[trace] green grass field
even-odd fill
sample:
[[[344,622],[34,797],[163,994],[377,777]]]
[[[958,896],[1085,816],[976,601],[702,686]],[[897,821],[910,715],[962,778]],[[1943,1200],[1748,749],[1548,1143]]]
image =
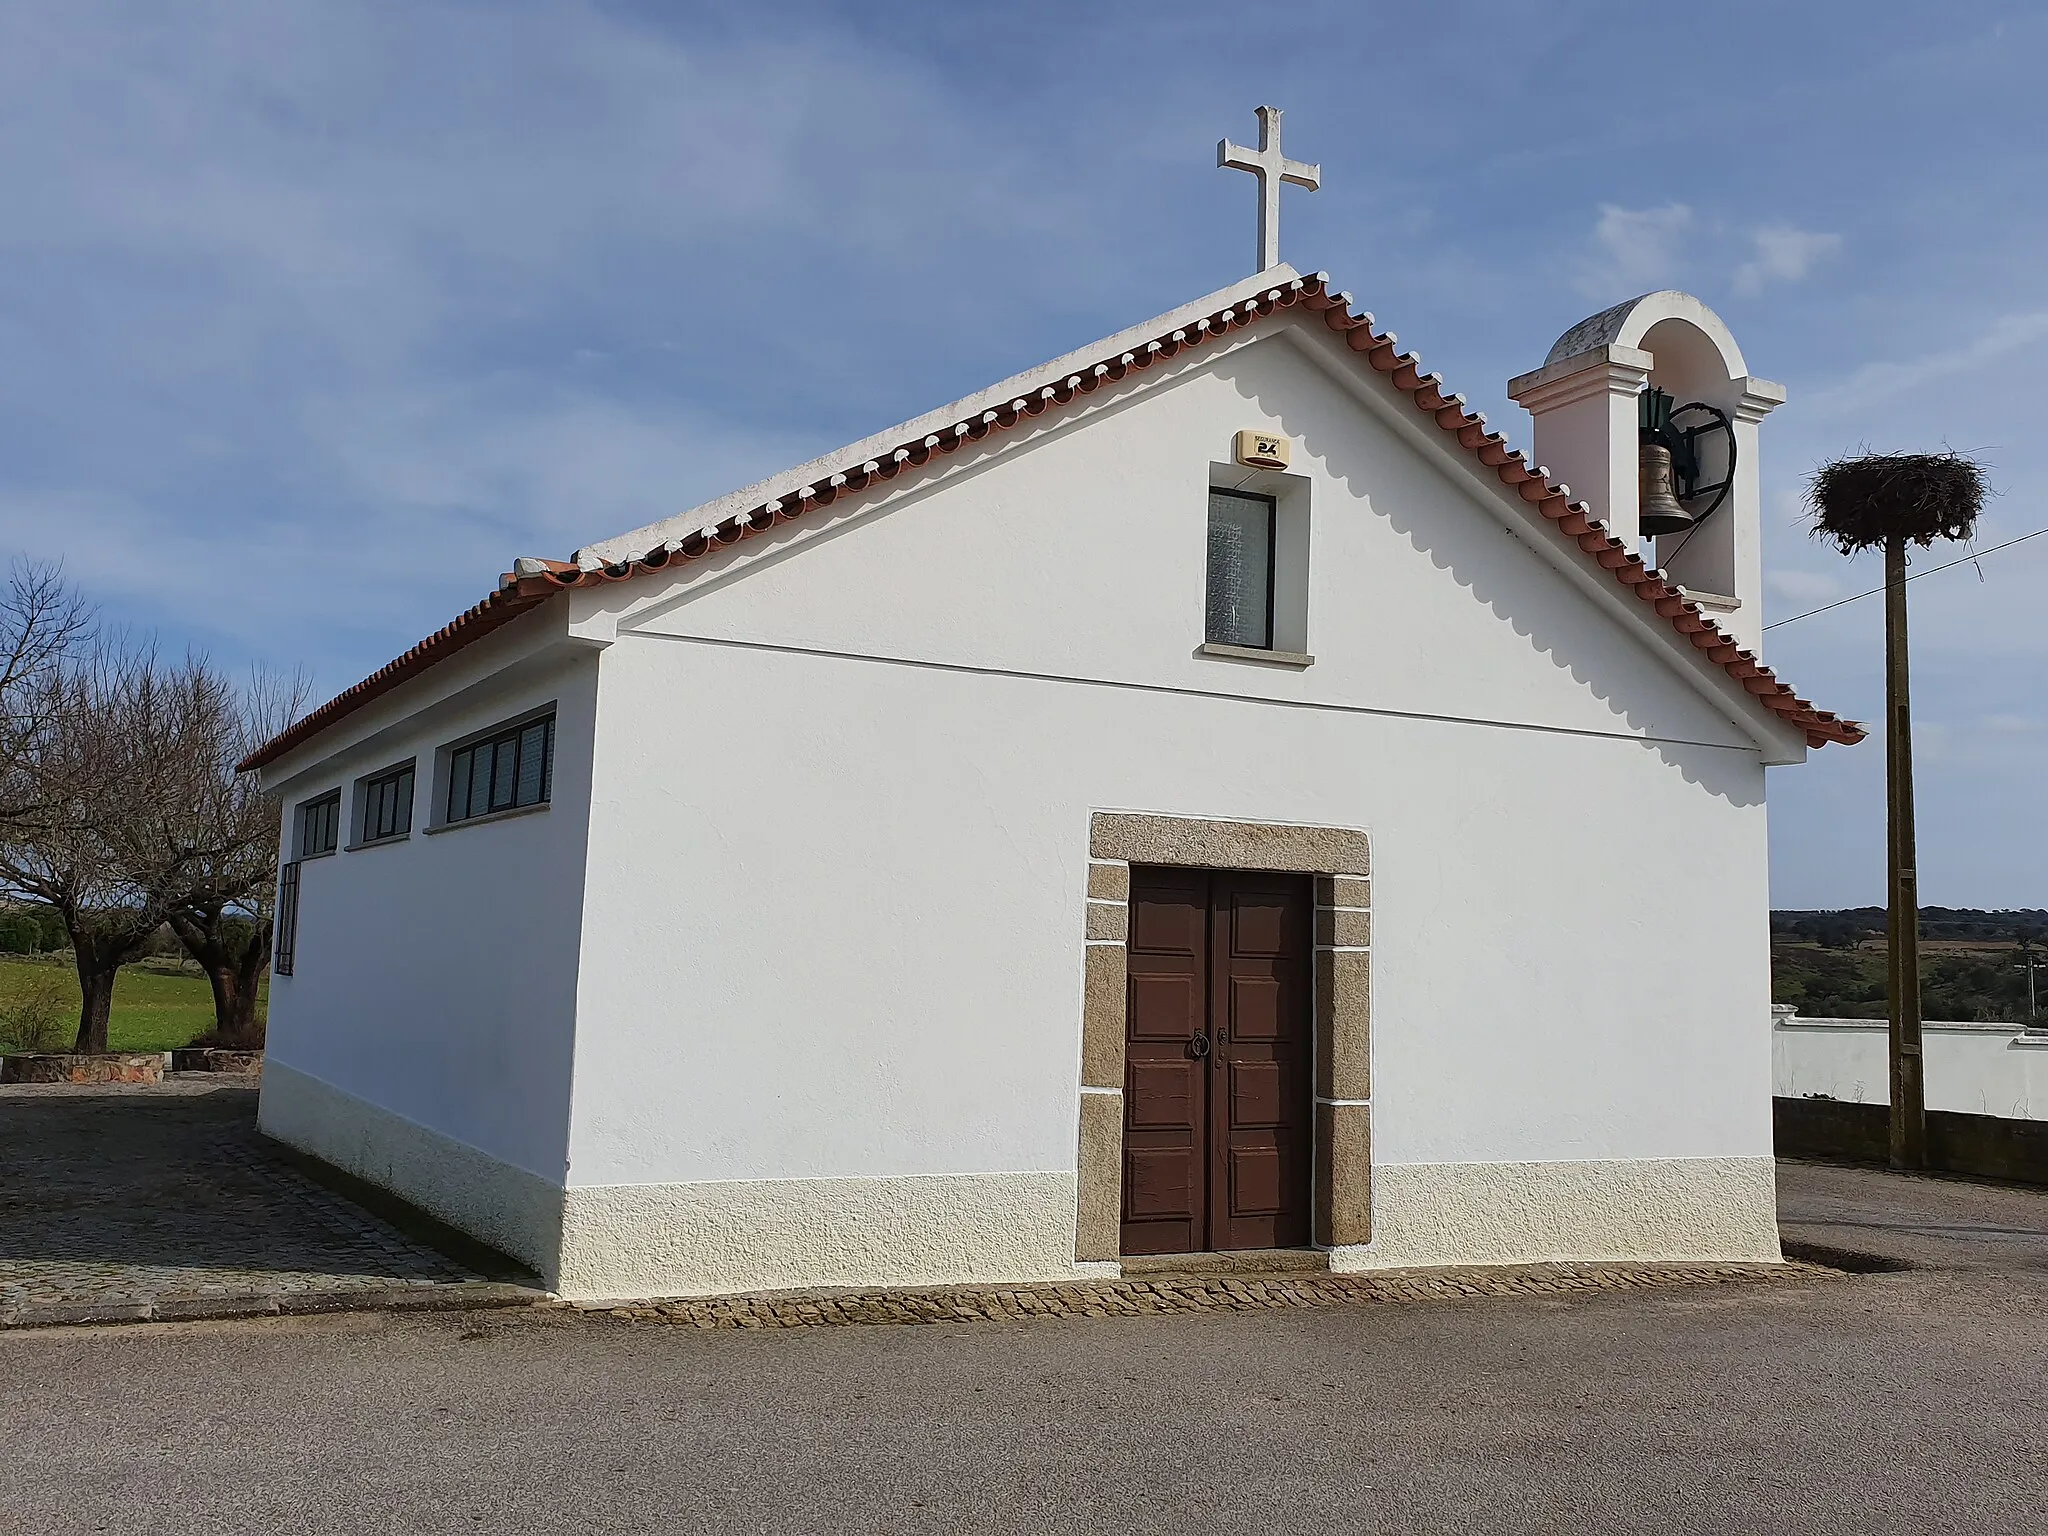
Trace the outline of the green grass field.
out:
[[[110,1023],[110,1046],[116,1051],[158,1051],[183,1047],[212,1028],[214,1020],[211,990],[204,977],[132,965],[121,970],[116,983]],[[50,984],[50,978],[62,977],[70,1027],[74,1030],[79,997],[75,974],[68,964],[0,957],[0,1005],[26,988]],[[267,1003],[267,979],[263,985],[259,1007]]]

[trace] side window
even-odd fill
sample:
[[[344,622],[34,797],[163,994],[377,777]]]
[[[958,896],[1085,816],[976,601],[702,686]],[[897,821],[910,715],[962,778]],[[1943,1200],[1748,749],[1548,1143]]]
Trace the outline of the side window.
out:
[[[551,714],[501,730],[449,753],[446,792],[446,822],[450,824],[497,812],[547,803],[550,799],[555,717]]]
[[[406,837],[410,833],[415,789],[415,767],[411,762],[368,777],[360,782],[356,797],[357,810],[356,844],[363,845]]]
[[[1277,509],[1274,498],[1212,488],[1209,493],[1207,539],[1206,642],[1259,649],[1273,648],[1274,551]]]
[[[336,790],[301,805],[298,811],[297,856],[300,860],[335,853],[339,839],[340,791]]]

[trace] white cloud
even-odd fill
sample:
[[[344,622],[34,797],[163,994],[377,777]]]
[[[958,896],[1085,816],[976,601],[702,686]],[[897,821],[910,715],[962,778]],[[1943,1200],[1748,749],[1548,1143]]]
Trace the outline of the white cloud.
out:
[[[1753,296],[1771,282],[1795,282],[1804,279],[1815,264],[1839,251],[1842,243],[1840,235],[1802,230],[1789,226],[1780,225],[1761,228],[1751,234],[1755,255],[1737,267],[1733,275],[1733,288],[1738,295]]]
[[[1681,271],[1683,242],[1695,225],[1695,216],[1689,205],[1674,202],[1661,207],[1635,210],[1602,203],[1592,236],[1597,252],[1580,277],[1580,288],[1593,297],[1612,297],[1618,293],[1633,294],[1670,285]]]
[[[1884,361],[1865,364],[1840,381],[1805,394],[1803,403],[1818,416],[1847,415],[1938,380],[1973,372],[2002,357],[2048,340],[2048,309],[2002,315],[1973,341],[1906,361]]]
[[[1765,225],[1740,236],[1719,219],[1702,219],[1689,204],[1676,202],[1637,210],[1603,202],[1592,231],[1592,253],[1582,265],[1578,286],[1590,295],[1609,298],[1678,284],[1688,270],[1719,265],[1741,248],[1746,254],[1733,268],[1731,285],[1737,295],[1752,297],[1772,283],[1799,282],[1842,247],[1840,235],[1799,229],[1787,224]]]
[[[0,260],[0,544],[62,555],[97,597],[140,621],[242,649],[313,649],[324,673],[377,660],[480,595],[518,553],[554,554],[676,511],[893,419],[892,385],[932,367],[922,336],[983,296],[930,281],[948,253],[1001,239],[1017,222],[1074,225],[1071,191],[999,149],[976,159],[972,196],[907,196],[968,133],[956,84],[872,34],[815,18],[800,29],[672,28],[585,4],[272,0],[257,9],[202,0],[176,23],[99,0],[34,1],[0,9]],[[908,286],[932,296],[893,311],[893,349],[833,317],[834,281],[862,300]],[[1061,277],[1042,268],[1021,276],[1018,304]]]

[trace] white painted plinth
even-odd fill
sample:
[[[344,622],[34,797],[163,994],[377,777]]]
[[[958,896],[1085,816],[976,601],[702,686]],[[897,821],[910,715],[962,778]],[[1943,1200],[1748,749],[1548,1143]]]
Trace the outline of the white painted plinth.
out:
[[[266,1065],[259,1107],[259,1128],[269,1136],[399,1196],[454,1227],[521,1261],[550,1283],[557,1266],[563,1192],[558,1185],[275,1061]]]
[[[1383,1165],[1374,1169],[1374,1237],[1369,1244],[1333,1250],[1332,1269],[1342,1272],[1395,1268],[1549,1262],[1658,1261],[1776,1262],[1781,1259],[1776,1221],[1775,1161],[1769,1157],[1736,1158]]]
[[[573,1298],[687,1296],[823,1287],[911,1286],[1074,1279],[1075,1175],[1060,1171],[846,1179],[797,1179],[571,1188],[567,1195],[558,1291]]]

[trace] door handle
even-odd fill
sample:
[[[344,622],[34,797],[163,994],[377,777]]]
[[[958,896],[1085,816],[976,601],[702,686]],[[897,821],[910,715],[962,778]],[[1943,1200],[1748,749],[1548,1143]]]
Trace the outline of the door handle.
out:
[[[1210,1040],[1206,1035],[1198,1034],[1191,1038],[1188,1045],[1188,1050],[1191,1056],[1198,1060],[1207,1056],[1210,1051]]]

